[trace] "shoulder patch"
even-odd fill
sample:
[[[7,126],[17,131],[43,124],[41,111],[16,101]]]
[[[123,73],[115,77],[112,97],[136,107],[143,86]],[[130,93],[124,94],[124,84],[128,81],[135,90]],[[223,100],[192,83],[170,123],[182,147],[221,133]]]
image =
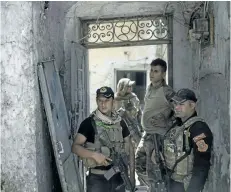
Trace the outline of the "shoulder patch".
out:
[[[198,148],[198,151],[201,152],[206,152],[208,148],[208,146],[202,138],[201,140],[197,141],[196,144]]]
[[[199,135],[194,137],[193,140],[195,143],[198,142],[198,141],[203,139],[207,137],[204,135],[206,134],[202,133]]]

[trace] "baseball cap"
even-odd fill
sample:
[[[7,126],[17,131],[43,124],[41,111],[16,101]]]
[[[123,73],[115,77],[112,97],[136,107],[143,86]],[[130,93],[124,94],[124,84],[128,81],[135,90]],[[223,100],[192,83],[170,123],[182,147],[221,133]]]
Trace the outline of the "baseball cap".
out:
[[[123,86],[131,86],[135,84],[135,81],[132,81],[128,78],[123,78],[119,80],[118,84],[123,84]]]
[[[184,88],[185,89],[180,89],[171,100],[176,102],[178,103],[182,103],[188,100],[190,100],[196,102],[197,102],[197,99],[195,94],[192,90]]]
[[[131,81],[131,79],[128,83],[128,86],[131,86],[135,84],[135,81]]]
[[[131,86],[135,84],[135,81],[129,81],[128,85]]]
[[[102,87],[98,89],[97,90],[96,92],[97,98],[100,94],[101,95],[107,98],[113,97],[114,99],[114,92],[113,91],[110,87],[104,86]]]

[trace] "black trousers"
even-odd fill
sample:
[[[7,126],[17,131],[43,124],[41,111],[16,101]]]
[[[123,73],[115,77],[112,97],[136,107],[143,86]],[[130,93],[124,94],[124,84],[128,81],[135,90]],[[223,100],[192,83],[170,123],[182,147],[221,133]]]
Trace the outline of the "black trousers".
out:
[[[170,179],[169,183],[168,192],[185,192],[184,186],[183,183],[175,181],[171,179]]]
[[[123,181],[120,175],[121,174],[117,174],[110,179],[109,181],[102,175],[94,174],[90,173],[87,177],[87,192],[125,192],[125,186],[122,186],[120,189],[116,190],[117,187],[123,183]]]

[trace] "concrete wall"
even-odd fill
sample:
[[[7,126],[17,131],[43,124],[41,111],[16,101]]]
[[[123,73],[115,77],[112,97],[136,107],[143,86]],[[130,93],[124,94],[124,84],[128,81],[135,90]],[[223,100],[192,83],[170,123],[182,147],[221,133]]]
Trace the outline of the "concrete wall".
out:
[[[210,175],[208,189],[207,191],[222,191],[227,192],[230,188],[230,116],[229,112],[230,96],[230,29],[229,2],[213,2],[214,21],[215,25],[214,32],[214,45],[204,49],[201,53],[201,66],[199,66],[199,62],[193,62],[194,71],[195,71],[194,75],[198,77],[198,69],[199,71],[199,83],[198,92],[200,101],[198,109],[202,117],[206,119],[214,135],[214,153],[213,164]],[[195,49],[192,50],[195,54]]]
[[[64,28],[64,18],[65,12],[71,4],[67,2],[55,3],[51,2],[48,10],[44,11],[44,2],[1,2],[1,49],[2,53],[1,64],[1,101],[2,135],[1,140],[2,144],[1,157],[1,165],[2,182],[1,184],[3,191],[9,192],[58,191],[57,186],[60,183],[55,183],[57,177],[55,164],[47,125],[43,122],[44,114],[42,108],[40,91],[39,90],[37,75],[37,63],[54,55],[57,61],[58,69],[64,62],[64,50],[63,46]]]
[[[212,166],[208,182],[207,182],[205,191],[229,191],[230,185],[229,170],[230,172],[230,116],[229,111],[230,97],[229,93],[230,89],[230,13],[229,15],[230,6],[229,2],[212,2],[210,10],[214,15],[214,45],[200,49],[198,43],[194,43],[190,44],[188,38],[188,28],[175,21],[173,27],[174,36],[173,39],[173,73],[174,79],[173,81],[174,89],[177,90],[184,87],[193,89],[196,92],[199,99],[198,106],[198,112],[208,123],[214,135],[214,152],[212,160]],[[177,18],[182,19],[182,14],[175,12],[174,16]]]
[[[2,168],[2,184],[3,188],[6,192],[11,191],[31,191],[33,192],[38,190],[37,182],[36,159],[36,129],[38,128],[42,129],[41,121],[41,114],[36,113],[38,102],[35,96],[35,94],[39,97],[38,93],[34,93],[37,88],[35,76],[35,68],[33,66],[33,37],[32,32],[33,28],[31,20],[32,20],[32,2],[2,2],[1,25],[2,32],[1,39],[2,60],[1,64],[2,70],[1,77],[2,101],[1,99],[2,115],[2,136],[1,140],[2,144],[1,158]]]
[[[212,162],[213,165],[210,172],[209,181],[206,186],[206,191],[229,191],[230,183],[229,173],[230,169],[230,116],[229,111],[230,97],[229,93],[230,89],[230,18],[229,11],[230,6],[229,2],[213,2],[210,9],[214,15],[214,45],[200,49],[198,43],[194,43],[190,44],[188,39],[187,32],[188,29],[177,22],[174,23],[173,56],[174,69],[173,67],[174,78],[173,82],[175,90],[185,87],[191,88],[196,92],[199,99],[198,106],[198,112],[208,123],[214,135],[214,152]],[[182,14],[174,15],[179,18],[182,18]]]

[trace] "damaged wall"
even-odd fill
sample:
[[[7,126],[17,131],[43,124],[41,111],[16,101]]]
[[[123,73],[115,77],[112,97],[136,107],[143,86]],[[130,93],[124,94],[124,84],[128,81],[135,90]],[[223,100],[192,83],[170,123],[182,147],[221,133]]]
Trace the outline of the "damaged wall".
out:
[[[12,191],[29,191],[33,192],[38,190],[37,182],[36,159],[36,129],[38,128],[42,129],[42,123],[41,114],[36,113],[38,102],[35,95],[39,96],[34,90],[38,90],[35,75],[35,69],[33,66],[33,51],[32,18],[32,2],[1,2],[1,30],[2,28],[1,43],[2,58],[1,65],[1,84],[2,98],[1,102],[2,114],[2,135],[1,140],[2,144],[1,157],[2,168],[1,172],[2,176],[2,189],[7,192]]]
[[[200,49],[198,42],[190,44],[188,34],[188,26],[178,22],[174,22],[173,29],[173,74],[174,78],[173,81],[174,89],[178,90],[181,88],[189,88],[194,90],[199,98],[198,105],[198,112],[208,123],[214,135],[214,151],[212,161],[213,165],[211,169],[208,182],[207,182],[205,191],[220,191],[228,192],[230,187],[230,180],[229,176],[230,168],[230,116],[229,111],[230,97],[229,93],[230,89],[230,13],[230,2],[214,2],[210,4],[210,12],[213,12],[214,20],[214,45],[206,47]],[[179,19],[183,20],[182,14],[179,12],[173,15]],[[185,21],[189,21],[188,17]]]
[[[210,173],[209,182],[207,187],[207,191],[217,191],[228,192],[230,188],[230,116],[229,112],[230,96],[229,91],[230,93],[230,17],[229,12],[230,2],[213,2],[211,6],[211,10],[214,14],[214,43],[215,44],[201,50],[201,65],[200,63],[200,59],[193,60],[194,72],[194,81],[196,90],[198,90],[199,98],[199,112],[207,121],[214,135],[214,152],[213,165]],[[195,82],[199,76],[199,83],[197,87]],[[193,48],[193,53],[199,52]],[[198,54],[196,58],[199,58]]]
[[[229,93],[230,89],[230,16],[229,14],[230,2],[214,2],[210,4],[210,12],[213,12],[214,20],[214,45],[200,48],[198,41],[191,44],[190,45],[188,35],[188,27],[177,22],[174,25],[173,53],[174,89],[177,90],[181,88],[190,88],[194,90],[199,98],[198,105],[198,112],[208,123],[214,135],[214,151],[212,161],[213,165],[211,169],[208,182],[207,182],[205,191],[220,191],[228,192],[230,187],[230,180],[229,176],[230,166],[230,116],[229,111],[230,97]],[[177,17],[182,18],[182,14],[178,14]],[[180,28],[182,32],[178,32]]]
[[[41,97],[38,84],[37,73],[37,63],[55,55],[57,67],[61,66],[64,60],[63,40],[64,32],[64,19],[65,11],[74,3],[58,2],[50,2],[49,9],[44,10],[44,2],[1,2],[1,48],[2,52],[1,65],[1,104],[2,132],[1,143],[2,141],[1,160],[2,165],[1,169],[2,179],[1,187],[3,191],[9,192],[58,191],[57,187],[59,181],[56,182],[57,175],[52,152],[48,129],[43,120],[44,114],[41,103]]]

